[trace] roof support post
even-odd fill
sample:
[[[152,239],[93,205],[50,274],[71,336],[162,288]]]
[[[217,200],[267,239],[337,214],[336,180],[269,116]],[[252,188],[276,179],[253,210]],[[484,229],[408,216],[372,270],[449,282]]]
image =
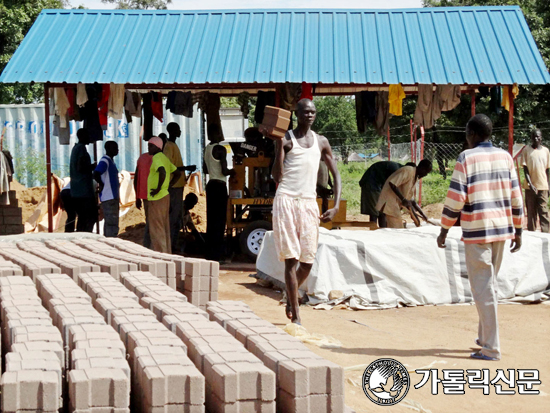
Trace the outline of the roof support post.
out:
[[[45,136],[46,158],[46,162],[47,194],[47,203],[48,225],[48,232],[53,232],[53,204],[52,193],[51,176],[52,178],[51,169],[51,161],[50,138],[50,122],[49,99],[49,82],[44,85],[44,94],[45,116]]]
[[[512,90],[514,88],[510,87],[508,88],[509,92],[509,116],[508,121],[509,125],[508,148],[509,153],[513,156],[514,136],[514,101],[515,97]]]
[[[391,161],[391,147],[390,130],[389,126],[388,124],[387,135],[388,153],[388,161]]]
[[[476,115],[476,94],[475,90],[471,90],[470,92],[471,100],[471,115],[472,117]]]

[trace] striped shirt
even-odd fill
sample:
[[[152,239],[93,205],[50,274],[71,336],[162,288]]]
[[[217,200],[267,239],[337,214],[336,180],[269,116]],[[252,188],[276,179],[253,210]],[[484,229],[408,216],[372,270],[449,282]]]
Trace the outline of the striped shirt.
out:
[[[459,216],[461,217],[461,226],[463,230],[463,242],[468,243],[488,243],[506,240],[514,238],[514,228],[522,229],[523,213],[523,202],[521,192],[512,158],[509,153],[501,149],[494,148],[490,142],[482,142],[476,148],[464,151],[459,156],[453,173],[444,208],[442,215],[441,224],[443,228],[448,229],[454,225]]]

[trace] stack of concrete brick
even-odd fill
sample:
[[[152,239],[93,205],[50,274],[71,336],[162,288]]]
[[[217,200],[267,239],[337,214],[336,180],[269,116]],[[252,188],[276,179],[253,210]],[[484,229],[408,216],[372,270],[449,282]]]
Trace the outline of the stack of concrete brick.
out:
[[[109,279],[109,274],[85,274],[80,276],[80,285],[94,298],[96,307],[102,308],[105,318],[118,333],[121,340],[125,343],[132,371],[133,411],[150,412],[167,412],[171,411],[204,412],[204,378],[188,358],[186,345],[174,334],[158,321],[157,317],[149,310],[140,306],[136,308],[139,298],[119,282]],[[114,294],[125,297],[117,302],[111,299],[107,300],[101,296],[103,290],[109,290]],[[151,274],[150,276],[155,282],[164,286],[167,296],[175,291]],[[128,274],[121,274],[123,279],[130,276]]]
[[[43,259],[33,254],[18,249],[16,245],[13,244],[0,242],[0,256],[18,265],[23,270],[23,274],[30,277],[34,280],[35,276],[42,274],[61,273],[60,268],[50,262]]]
[[[37,241],[21,241],[17,243],[17,247],[21,250],[39,257],[59,267],[62,273],[71,276],[76,282],[77,278],[77,275],[81,273],[99,271],[99,266],[75,257],[70,256],[56,250],[47,247],[44,243]]]
[[[62,339],[60,333],[53,325],[47,310],[43,307],[32,280],[26,276],[0,277],[0,305],[2,312],[3,352],[5,356],[6,371],[2,376],[1,384],[2,398],[2,412],[11,413],[28,411],[37,412],[57,412],[62,406],[63,354]]]
[[[46,246],[69,256],[94,264],[99,265],[101,271],[111,274],[117,281],[121,272],[137,270],[138,266],[135,264],[94,253],[71,242],[61,240],[45,241]]]
[[[7,276],[14,276],[19,275],[17,276],[23,275],[23,271],[22,271],[21,267],[20,267],[14,263],[0,256],[0,277]]]
[[[0,205],[0,236],[4,235],[8,235],[19,234],[24,233],[24,225],[22,219],[22,208],[18,204],[18,200],[16,196],[16,191],[9,191],[9,205]]]
[[[295,338],[287,334],[272,324],[256,316],[245,303],[234,301],[219,301],[209,303],[206,308],[212,320],[216,321],[241,342],[268,367],[277,374],[277,411],[282,412],[321,412],[340,413],[344,412],[344,375],[343,368],[315,354]]]
[[[68,389],[71,412],[84,413],[114,411],[122,413],[129,412],[130,388],[129,367],[122,351],[119,357],[112,357],[116,352],[117,345],[112,346],[113,350],[106,354],[98,349],[91,349],[88,342],[90,337],[89,328],[93,331],[95,337],[109,337],[112,341],[116,335],[105,323],[104,319],[92,306],[90,297],[67,275],[63,274],[37,275],[36,280],[39,295],[48,308],[56,326],[62,334],[64,344],[67,350],[66,359],[66,368],[70,371],[68,375]],[[107,350],[110,346],[109,341],[106,340],[102,347]]]
[[[144,257],[151,257],[172,262],[176,265],[177,289],[185,294],[189,302],[204,309],[208,301],[217,301],[218,295],[219,263],[200,259],[186,258],[175,255],[158,253],[137,244],[125,240],[113,238],[102,238],[98,241],[108,244],[122,251]]]
[[[275,376],[260,360],[245,349],[243,345],[228,333],[219,324],[206,320],[200,312],[186,312],[172,313],[168,311],[159,311],[157,314],[164,324],[179,336],[187,346],[189,356],[199,370],[204,374],[206,382],[206,409],[212,413],[225,412],[275,412]],[[172,301],[175,297],[174,292],[170,292],[168,287],[157,284],[153,275],[146,273],[133,272],[121,275],[127,288],[136,291],[143,291],[145,285],[155,285],[155,294],[162,294],[164,289]],[[145,305],[149,303],[141,301]]]
[[[140,271],[146,271],[151,273],[170,286],[175,289],[176,287],[176,267],[174,263],[170,261],[162,260],[151,257],[145,257],[119,250],[112,246],[103,242],[96,240],[87,239],[85,240],[74,240],[73,243],[88,250],[112,259],[116,259],[135,264]]]

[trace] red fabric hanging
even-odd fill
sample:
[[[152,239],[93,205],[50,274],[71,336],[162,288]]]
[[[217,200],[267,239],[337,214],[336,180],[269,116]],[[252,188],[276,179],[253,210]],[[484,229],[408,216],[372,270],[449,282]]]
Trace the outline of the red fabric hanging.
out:
[[[156,118],[161,122],[163,122],[163,107],[162,96],[160,93],[156,92],[152,92],[152,101],[151,103],[153,115]]]
[[[100,100],[98,101],[99,119],[103,130],[106,130],[108,123],[108,103],[110,92],[110,84],[102,84],[102,95]]]
[[[312,84],[304,82],[302,82],[302,90],[301,92],[300,99],[298,100],[305,99],[313,100],[312,88]]]

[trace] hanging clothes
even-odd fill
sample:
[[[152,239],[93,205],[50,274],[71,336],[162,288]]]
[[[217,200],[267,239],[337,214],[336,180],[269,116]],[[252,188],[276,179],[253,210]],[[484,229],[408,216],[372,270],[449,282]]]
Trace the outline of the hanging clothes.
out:
[[[401,84],[394,85],[389,85],[389,95],[388,99],[389,103],[389,113],[396,116],[402,116],[402,101],[406,96],[403,88]]]
[[[69,101],[70,106],[67,113],[68,119],[69,121],[73,120],[76,121],[80,121],[80,114],[78,108],[76,104],[76,90],[73,88],[67,88],[66,90],[66,94]]]
[[[213,124],[217,124],[219,128],[222,140],[224,140],[223,132],[220,115],[220,111],[221,103],[219,94],[215,93],[208,93],[208,101],[207,108],[205,112],[206,113],[207,131],[209,125]]]
[[[188,118],[193,118],[193,101],[191,92],[176,92],[174,99],[172,114],[173,113],[177,115],[182,115]]]
[[[426,130],[432,128],[435,122],[439,117],[441,112],[438,104],[434,105],[434,95],[433,86],[430,84],[422,84],[418,86],[418,93],[417,104],[414,116],[414,123],[419,126],[423,126]]]
[[[378,93],[376,101],[376,115],[374,125],[377,132],[380,136],[386,136],[388,130],[389,124],[389,120],[391,117],[389,110],[390,105],[389,102],[389,92],[383,91]]]
[[[79,82],[77,85],[77,90],[76,103],[79,107],[83,107],[87,101],[88,99],[87,93],[86,90],[86,85],[82,83]]]
[[[362,133],[366,132],[368,125],[373,124],[376,118],[377,109],[376,106],[376,99],[378,94],[377,92],[363,91],[355,94],[356,114],[356,118],[358,131]]]
[[[70,127],[68,123],[65,127],[60,126],[60,118],[58,115],[54,115],[52,135],[58,137],[59,143],[61,145],[69,145],[70,143]]]
[[[153,135],[153,118],[152,101],[152,97],[151,93],[147,93],[142,95],[143,101],[142,108],[143,106],[143,141],[149,141]]]
[[[136,117],[141,118],[142,112],[141,99],[141,95],[136,92],[125,91],[125,100],[124,107],[126,118],[128,123],[132,122],[132,117]]]
[[[280,99],[280,107],[287,110],[292,111],[296,111],[296,105],[300,98],[301,94],[301,84],[297,83],[291,83],[287,82],[278,86],[278,90]]]
[[[505,110],[509,111],[510,109],[510,98],[509,100],[510,92],[510,87],[508,86],[504,86],[502,90],[502,99],[501,103]],[[518,96],[519,92],[519,88],[517,84],[515,83],[512,87],[512,93],[514,97],[514,99]]]
[[[436,91],[441,111],[448,111],[452,110],[457,107],[460,103],[462,94],[460,86],[456,85],[440,85],[436,87]]]
[[[276,106],[276,93],[273,91],[258,91],[256,107],[255,111],[254,120],[257,124],[261,124],[263,122],[264,112],[266,106]]]
[[[110,84],[103,84],[101,87],[101,92],[98,101],[99,119],[102,130],[107,130],[108,124],[108,105],[110,93]]]
[[[238,95],[237,99],[240,109],[243,114],[244,117],[247,118],[249,113],[249,104],[250,96],[249,92],[242,92]]]
[[[206,111],[208,102],[208,98],[209,92],[198,92],[200,93],[193,94],[192,97],[192,101],[193,107],[196,103],[198,105],[198,109],[204,112]]]
[[[2,150],[0,152],[0,205],[10,205],[9,196],[10,187],[10,183],[11,177],[13,173],[10,167],[10,163],[7,157]]]
[[[163,105],[162,94],[161,94],[157,92],[151,92],[152,97],[151,106],[153,114],[153,116],[159,120],[161,122],[163,122]]]
[[[60,117],[60,127],[67,127],[68,123],[67,112],[70,107],[70,103],[65,92],[65,88],[54,88],[55,104],[55,114]]]
[[[108,102],[108,115],[114,119],[122,119],[124,112],[124,106],[125,86],[122,84],[118,84],[110,83],[110,90]]]
[[[490,112],[497,114],[500,114],[502,111],[502,88],[499,86],[495,86],[490,89],[490,94],[491,98],[489,104],[489,108]]]
[[[103,140],[103,131],[100,123],[98,107],[98,99],[101,93],[102,86],[98,84],[86,84],[86,94],[88,98],[83,107],[80,108],[80,115],[84,122],[84,127],[88,129],[91,142]]]
[[[302,82],[301,87],[301,92],[300,96],[298,100],[305,99],[313,100],[313,89],[312,84],[304,82]]]

